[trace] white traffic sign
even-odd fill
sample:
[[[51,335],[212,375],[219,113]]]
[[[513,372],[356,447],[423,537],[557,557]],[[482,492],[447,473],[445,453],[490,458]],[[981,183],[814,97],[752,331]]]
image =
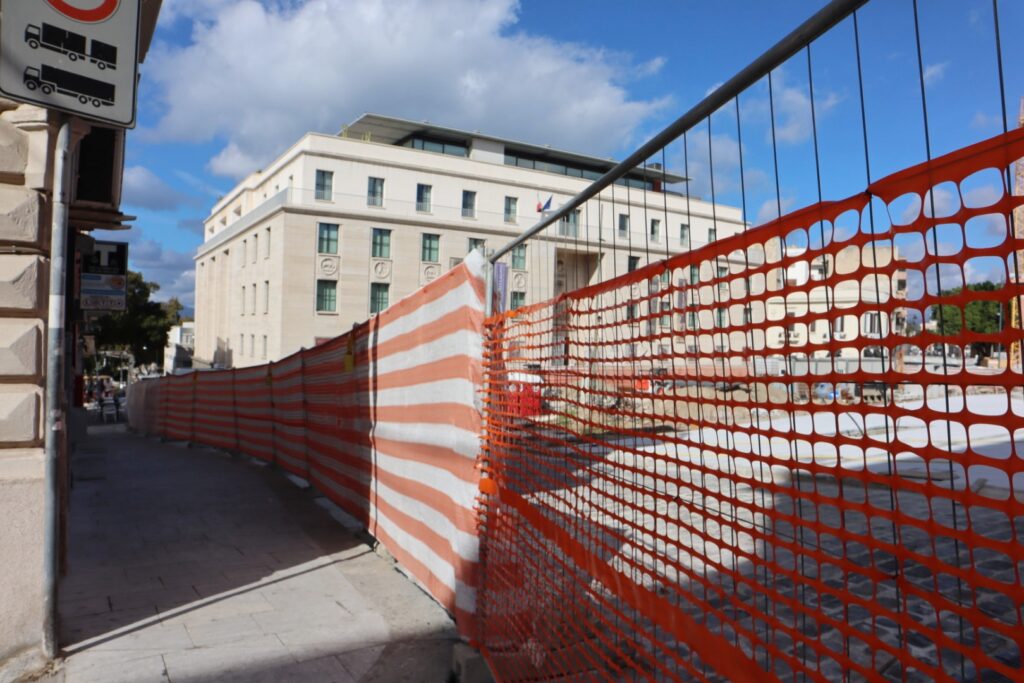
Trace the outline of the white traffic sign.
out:
[[[126,303],[128,252],[128,244],[123,242],[94,241],[92,254],[81,263],[80,304],[82,310],[95,311],[117,311],[126,310]]]
[[[0,0],[0,93],[9,98],[67,112],[91,119],[123,127],[135,126],[139,11],[140,0]]]

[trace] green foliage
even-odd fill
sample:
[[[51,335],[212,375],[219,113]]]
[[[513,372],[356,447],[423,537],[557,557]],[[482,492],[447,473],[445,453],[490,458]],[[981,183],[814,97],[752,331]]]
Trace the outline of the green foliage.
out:
[[[174,298],[163,304],[149,300],[151,295],[159,289],[159,284],[145,281],[141,273],[129,271],[127,285],[127,303],[125,311],[105,315],[97,321],[95,329],[97,348],[103,350],[130,350],[137,365],[152,363],[162,364],[164,347],[166,346],[169,328],[180,322],[181,303]]]
[[[929,314],[930,319],[937,322],[937,333],[944,336],[957,335],[963,330],[965,323],[967,332],[987,334],[999,332],[1004,323],[1002,319],[1002,306],[1000,302],[985,300],[975,300],[967,303],[962,311],[958,306],[947,304],[931,307]],[[985,292],[997,291],[1004,286],[1000,283],[987,281],[966,286],[968,291]],[[991,343],[972,343],[973,352],[977,355],[987,356],[991,354]],[[963,292],[962,288],[942,291],[942,295],[955,295]]]

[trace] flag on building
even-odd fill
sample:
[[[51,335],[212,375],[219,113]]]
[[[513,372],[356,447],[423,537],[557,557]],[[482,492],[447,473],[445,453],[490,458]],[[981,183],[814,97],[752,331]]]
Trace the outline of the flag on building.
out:
[[[537,206],[537,212],[542,213],[545,211],[551,210],[550,209],[553,197],[552,194],[543,205],[538,199]]]

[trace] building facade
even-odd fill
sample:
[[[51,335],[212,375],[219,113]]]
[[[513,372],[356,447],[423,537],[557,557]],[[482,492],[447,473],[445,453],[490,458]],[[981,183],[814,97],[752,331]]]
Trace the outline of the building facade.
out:
[[[615,165],[612,161],[465,131],[367,114],[335,136],[309,133],[263,170],[253,173],[220,200],[204,223],[204,242],[196,253],[196,366],[241,367],[275,360],[339,334],[418,289],[458,262],[472,249],[498,249],[540,220],[545,203],[557,208]],[[515,308],[636,269],[647,263],[727,236],[744,228],[740,209],[712,204],[665,188],[680,187],[685,179],[654,165],[635,171],[528,244],[503,257],[507,275],[502,305]]]
[[[168,339],[164,351],[163,374],[175,374],[192,370],[192,355],[194,351],[195,324],[191,320],[171,327],[168,331]]]

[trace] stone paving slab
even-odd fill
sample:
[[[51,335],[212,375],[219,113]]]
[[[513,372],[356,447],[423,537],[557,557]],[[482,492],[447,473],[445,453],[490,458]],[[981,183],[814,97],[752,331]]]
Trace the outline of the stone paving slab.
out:
[[[304,681],[446,681],[457,632],[449,615],[398,571],[330,517],[312,490],[301,491],[272,468],[255,467],[212,450],[148,440],[106,427],[86,440],[83,468],[89,475],[75,480],[71,505],[68,574],[61,583],[62,668],[47,681],[77,683],[107,682]]]

